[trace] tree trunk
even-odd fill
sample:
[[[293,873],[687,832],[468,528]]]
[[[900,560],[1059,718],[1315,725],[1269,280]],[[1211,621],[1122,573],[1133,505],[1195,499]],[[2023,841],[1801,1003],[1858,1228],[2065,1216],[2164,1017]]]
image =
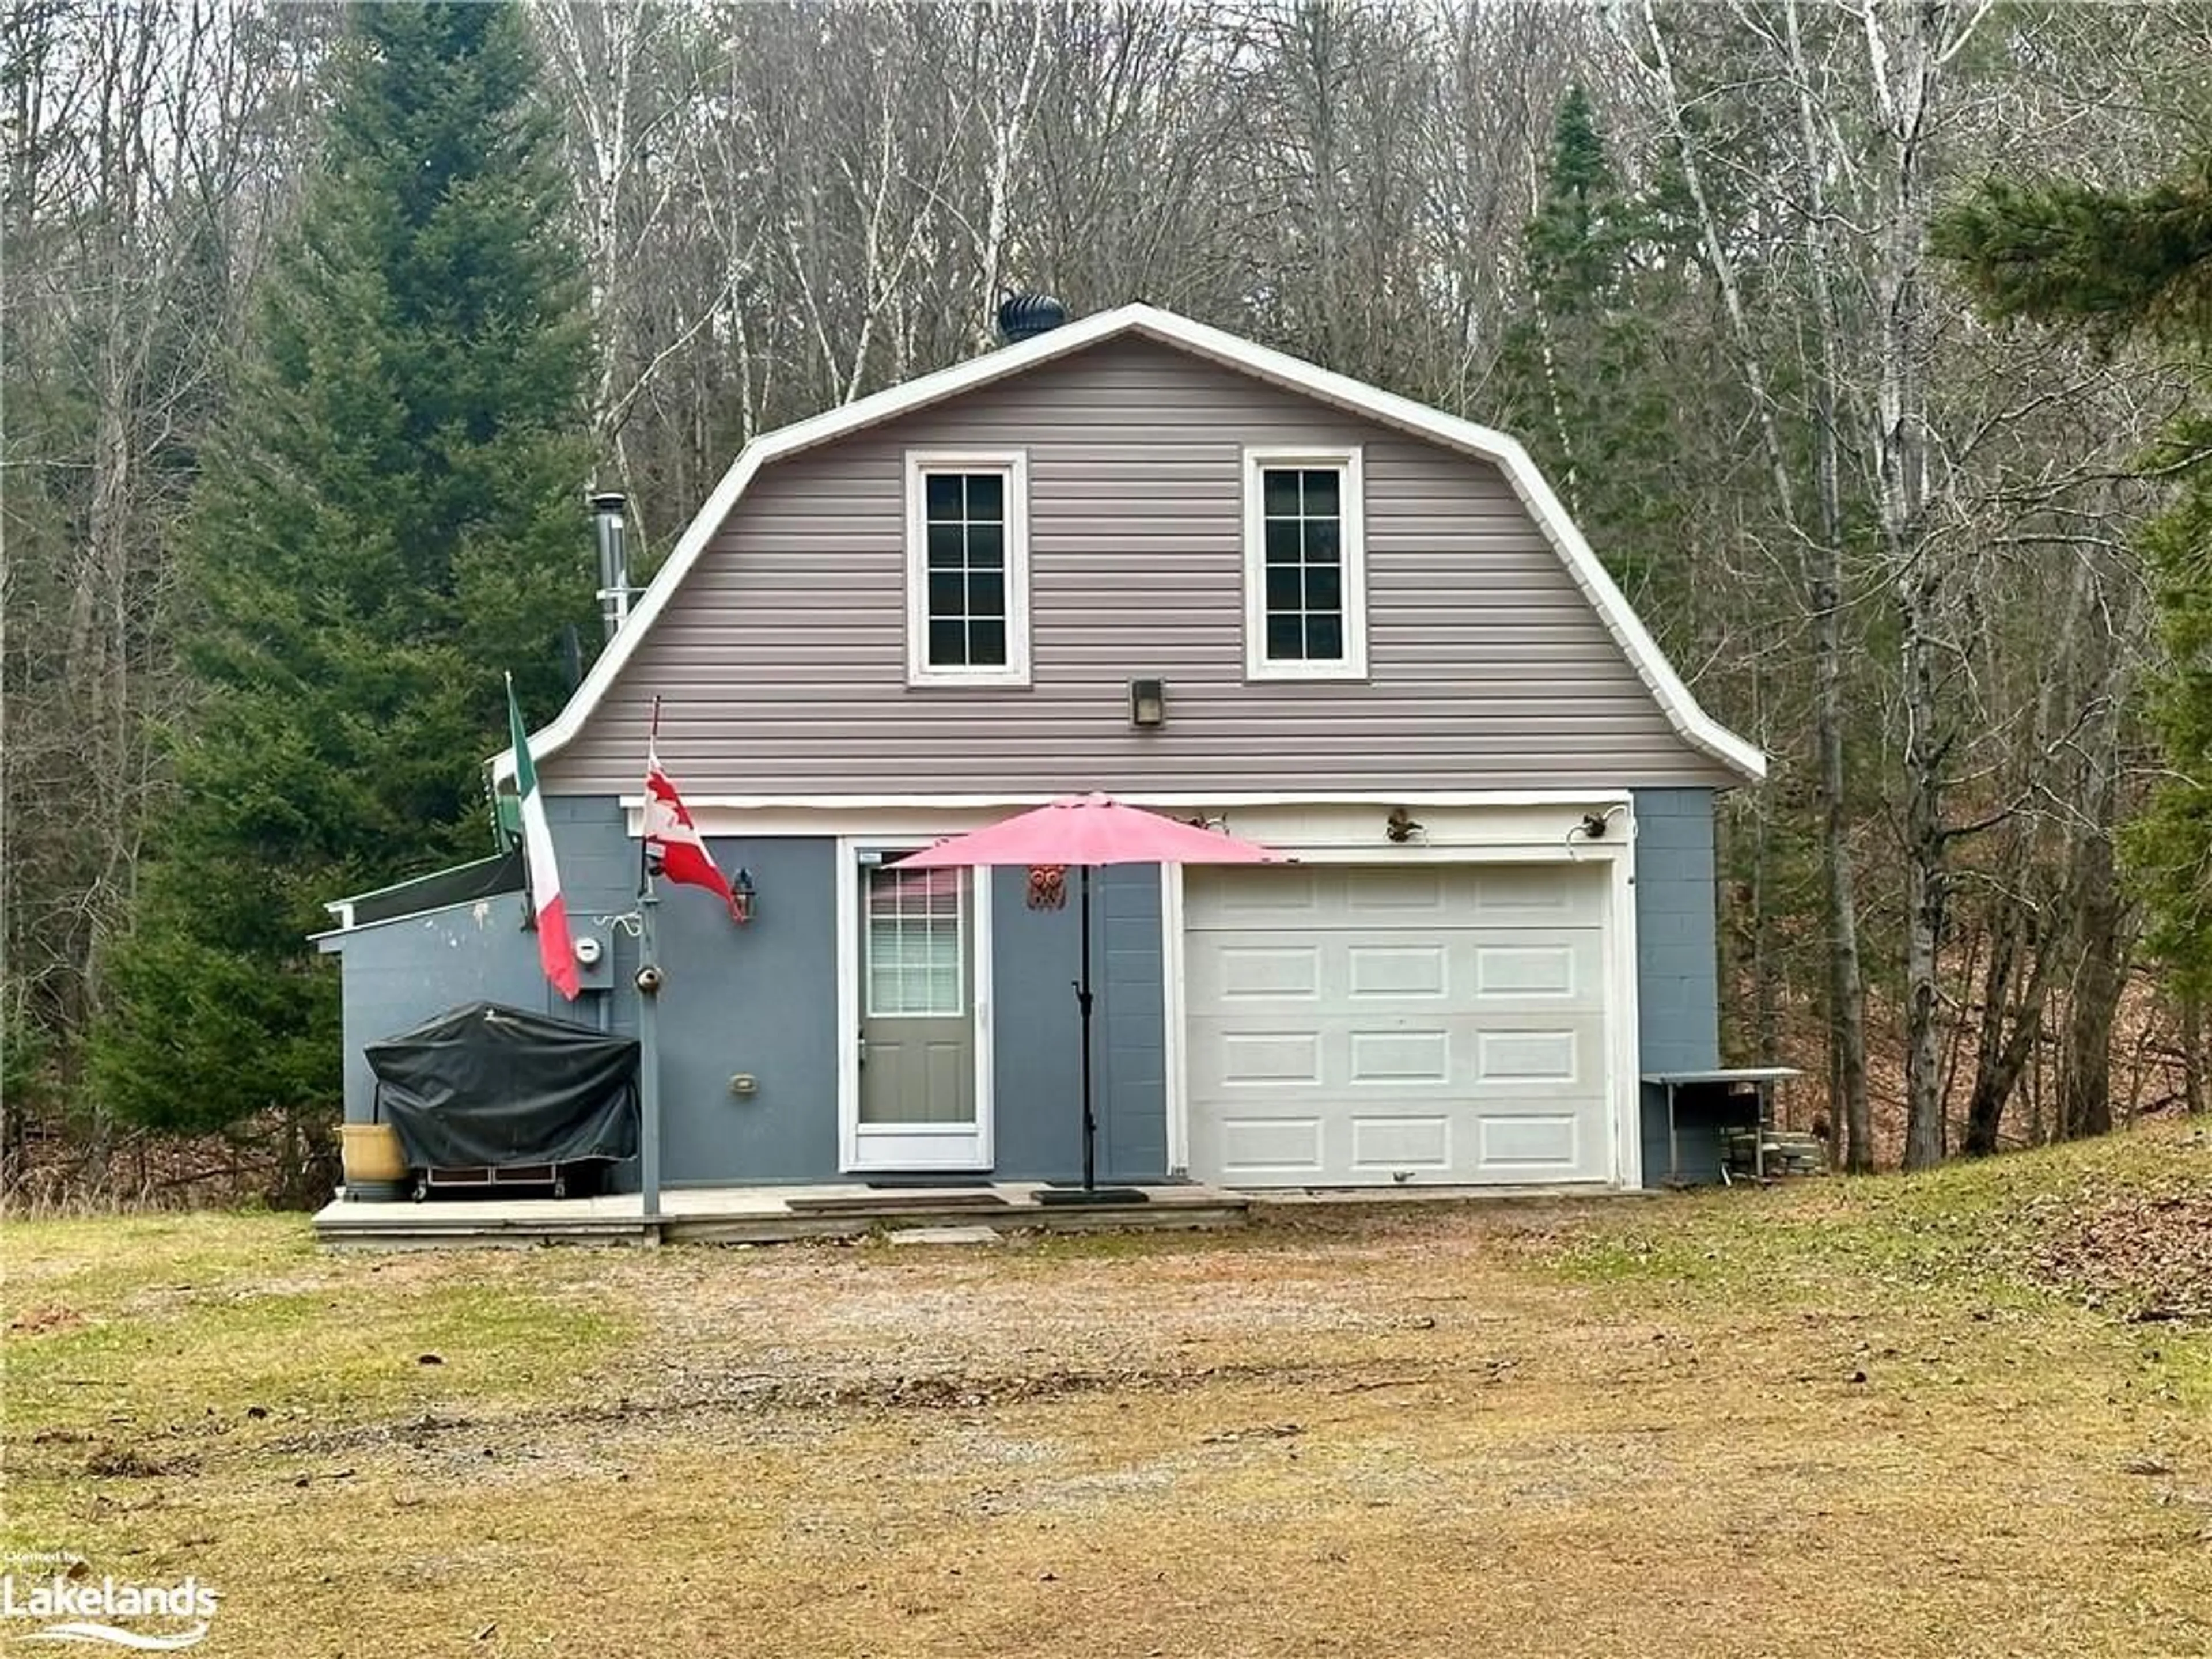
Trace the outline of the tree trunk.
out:
[[[2006,1019],[2018,951],[2020,924],[2018,902],[2008,895],[2001,897],[1990,929],[1990,954],[1983,978],[1982,1006],[1977,1037],[1975,1083],[1968,1103],[1961,1151],[1968,1156],[1985,1156],[1996,1151],[2002,1115],[2013,1083],[2001,1070],[2005,1047]]]
[[[2186,1110],[2192,1116],[2202,1115],[2205,1109],[2205,1095],[2201,1060],[2203,1051],[2203,1001],[2195,990],[2184,990],[2179,999],[2179,1017],[2183,1077],[2183,1091]]]
[[[1993,930],[1991,956],[1984,980],[1984,1005],[1978,1042],[1975,1080],[1968,1104],[1962,1151],[1968,1156],[1987,1156],[1999,1150],[2002,1115],[2033,1058],[2041,1034],[2051,969],[2058,952],[2051,940],[2036,939],[2028,925],[2035,912],[2018,894],[2003,894]],[[2022,943],[2034,953],[2027,980],[2015,1006],[2009,1006]]]
[[[1820,846],[1826,910],[1827,985],[1835,1091],[1831,1115],[1842,1136],[1844,1168],[1862,1174],[1874,1168],[1874,1146],[1867,1078],[1864,986],[1846,803],[1843,611],[1844,588],[1838,395],[1840,319],[1829,278],[1828,222],[1822,155],[1809,66],[1803,47],[1797,5],[1791,0],[1784,15],[1795,88],[1808,210],[1803,216],[1803,236],[1816,315],[1819,362],[1814,382],[1814,440],[1819,534],[1805,538],[1802,567],[1814,658],[1814,741]]]
[[[2124,912],[2108,829],[2112,818],[2112,791],[2108,771],[2098,784],[2102,799],[2091,802],[2097,829],[2085,831],[2078,845],[2075,888],[2076,972],[2069,1011],[2068,1031],[2058,1109],[2059,1137],[2072,1139],[2106,1133],[2112,1127],[2111,1091],[2111,1045],[2115,1017],[2124,980],[2122,931]]]
[[[1940,1057],[1940,954],[1945,936],[1949,882],[1947,831],[1941,820],[1942,771],[1949,744],[1932,732],[1938,719],[1933,642],[1929,637],[1929,585],[1917,577],[1904,584],[1907,792],[1905,841],[1906,867],[1905,1053],[1906,1137],[1904,1164],[1909,1170],[1931,1167],[1943,1160],[1946,1139]]]
[[[1814,742],[1819,783],[1820,844],[1826,909],[1827,986],[1837,1098],[1832,1105],[1843,1137],[1843,1165],[1850,1173],[1867,1173],[1874,1168],[1873,1130],[1868,1089],[1864,984],[1845,800],[1844,701],[1842,670],[1840,528],[1835,525],[1833,401],[1824,392],[1827,430],[1822,448],[1824,532],[1812,556],[1815,565],[1808,586],[1814,620],[1815,672]]]
[[[1905,1067],[1907,1169],[1927,1168],[1941,1161],[1945,1152],[1938,978],[1948,894],[1948,833],[1942,818],[1944,772],[1952,744],[1942,725],[1936,666],[1943,586],[1929,531],[1926,382],[1929,339],[1922,270],[1928,210],[1925,196],[1927,149],[1943,57],[1937,35],[1948,8],[1917,0],[1888,9],[1869,3],[1863,15],[1869,68],[1886,154],[1881,248],[1873,298],[1879,323],[1873,453],[1879,541],[1899,622],[1906,799],[1904,852],[1906,862]],[[1896,27],[1894,42],[1885,33],[1885,16]]]

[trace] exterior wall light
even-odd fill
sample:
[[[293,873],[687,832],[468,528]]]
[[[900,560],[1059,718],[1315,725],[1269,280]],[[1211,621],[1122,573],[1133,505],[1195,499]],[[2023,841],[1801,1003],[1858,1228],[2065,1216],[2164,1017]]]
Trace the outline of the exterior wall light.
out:
[[[1131,725],[1140,729],[1155,729],[1164,725],[1165,715],[1165,696],[1164,680],[1158,678],[1139,678],[1131,680],[1128,684]]]
[[[733,919],[740,924],[748,923],[753,919],[757,901],[757,888],[748,869],[740,867],[732,884],[732,911]]]

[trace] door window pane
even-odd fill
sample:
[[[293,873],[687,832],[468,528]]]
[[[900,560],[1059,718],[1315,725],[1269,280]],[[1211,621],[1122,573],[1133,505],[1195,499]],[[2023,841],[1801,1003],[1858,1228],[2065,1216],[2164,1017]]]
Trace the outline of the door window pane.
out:
[[[871,1016],[958,1016],[964,1011],[963,950],[964,872],[957,869],[904,871],[894,866],[872,868],[866,872],[867,1013]]]

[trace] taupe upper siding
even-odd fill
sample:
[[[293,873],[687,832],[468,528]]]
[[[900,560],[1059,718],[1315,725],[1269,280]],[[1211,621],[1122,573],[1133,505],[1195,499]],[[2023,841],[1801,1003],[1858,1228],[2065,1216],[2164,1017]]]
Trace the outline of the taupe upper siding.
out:
[[[1737,784],[1743,774],[1685,739],[1498,466],[1141,335],[1123,334],[762,467],[615,677],[538,769],[547,788],[561,793],[636,792],[652,697],[665,698],[659,750],[690,796],[994,794],[1101,788],[1127,793],[1348,792],[1382,797],[1417,791]],[[909,688],[906,664],[904,455],[910,447],[1024,448],[1030,477],[1032,684],[1024,689]],[[1364,448],[1370,678],[1363,683],[1245,683],[1241,450],[1249,444]],[[1151,732],[1129,726],[1126,682],[1140,675],[1167,681],[1167,725]]]

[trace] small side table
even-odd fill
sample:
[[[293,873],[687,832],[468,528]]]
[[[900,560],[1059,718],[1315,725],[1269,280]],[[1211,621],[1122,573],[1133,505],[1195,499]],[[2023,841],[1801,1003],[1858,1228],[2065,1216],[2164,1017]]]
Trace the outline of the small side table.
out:
[[[1685,1185],[1681,1174],[1678,1115],[1680,1097],[1686,1091],[1712,1091],[1716,1095],[1732,1095],[1747,1089],[1756,1103],[1755,1115],[1748,1127],[1761,1133],[1772,1122],[1772,1092],[1775,1084],[1802,1076],[1801,1069],[1784,1066],[1753,1066],[1642,1074],[1642,1082],[1660,1087],[1665,1095],[1668,1127],[1668,1165],[1667,1185]],[[1754,1152],[1754,1177],[1764,1179],[1763,1154]]]

